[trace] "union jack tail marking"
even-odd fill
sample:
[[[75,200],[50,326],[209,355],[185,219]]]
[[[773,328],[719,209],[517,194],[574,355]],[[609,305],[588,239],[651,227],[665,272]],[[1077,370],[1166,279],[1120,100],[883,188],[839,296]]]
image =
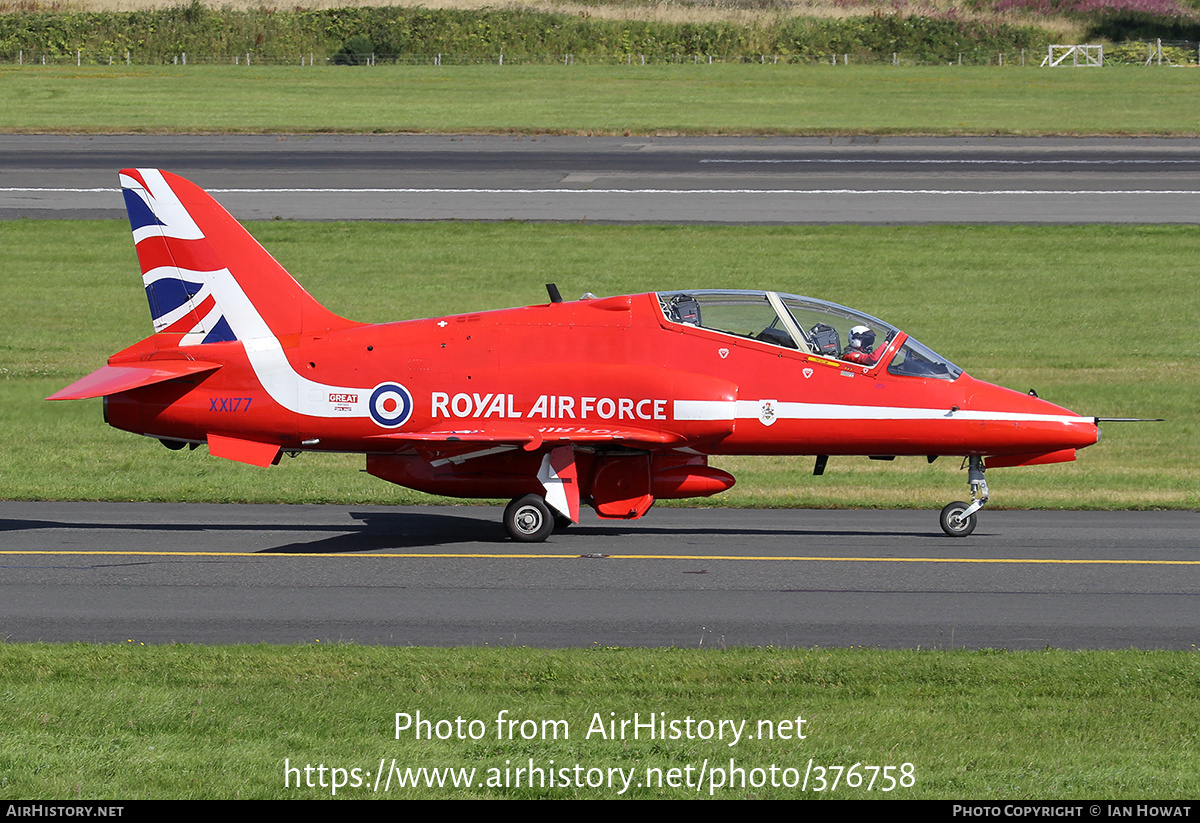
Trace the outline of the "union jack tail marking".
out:
[[[119,174],[155,332],[182,334],[181,346],[325,331],[357,325],[328,311],[315,300],[208,194],[182,177],[154,169],[126,169]]]

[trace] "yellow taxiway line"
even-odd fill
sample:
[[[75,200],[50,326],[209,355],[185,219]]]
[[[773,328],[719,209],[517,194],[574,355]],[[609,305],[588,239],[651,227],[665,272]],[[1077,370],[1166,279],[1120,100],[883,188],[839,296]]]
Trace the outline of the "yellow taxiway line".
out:
[[[549,560],[586,559],[631,560],[756,561],[891,563],[1093,565],[1200,566],[1200,560],[1098,559],[1020,558],[858,557],[830,556],[671,554],[610,554],[476,553],[430,552],[396,553],[357,552],[347,553],[170,551],[72,550],[2,550],[0,556],[113,556],[156,557],[325,558],[456,559],[545,559]]]

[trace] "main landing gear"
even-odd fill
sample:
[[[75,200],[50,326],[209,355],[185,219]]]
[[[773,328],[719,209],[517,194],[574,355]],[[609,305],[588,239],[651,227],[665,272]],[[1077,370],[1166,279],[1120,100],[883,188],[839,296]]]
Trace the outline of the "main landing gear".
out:
[[[973,456],[968,458],[969,484],[972,499],[971,503],[956,501],[944,506],[940,516],[940,525],[944,532],[951,537],[966,537],[974,531],[977,519],[976,514],[988,501],[989,495],[987,484],[984,476],[985,468],[982,457]]]
[[[553,531],[555,526],[555,517],[544,498],[536,494],[528,494],[522,497],[513,499],[506,508],[504,514],[504,525],[510,537],[517,542],[535,543],[545,541]]]

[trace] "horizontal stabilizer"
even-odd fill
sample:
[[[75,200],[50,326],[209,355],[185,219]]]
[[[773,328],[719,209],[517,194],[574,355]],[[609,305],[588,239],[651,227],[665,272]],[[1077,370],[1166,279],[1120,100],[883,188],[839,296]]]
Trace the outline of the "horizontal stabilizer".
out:
[[[281,449],[279,445],[209,434],[207,438],[209,450],[212,455],[235,461],[262,467],[270,466],[278,459]]]
[[[156,360],[117,365],[106,365],[50,396],[47,400],[73,400],[106,396],[183,377],[214,371],[222,366],[218,363],[192,360]]]

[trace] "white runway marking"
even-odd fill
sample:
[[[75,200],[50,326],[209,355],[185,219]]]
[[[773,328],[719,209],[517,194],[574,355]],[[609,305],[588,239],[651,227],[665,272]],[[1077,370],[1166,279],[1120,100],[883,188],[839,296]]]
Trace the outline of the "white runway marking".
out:
[[[700,159],[701,164],[887,164],[964,165],[1027,165],[1031,166],[1050,165],[1151,165],[1182,164],[1195,165],[1200,164],[1200,159],[1159,159],[1155,160],[1143,159],[1048,159],[1026,160],[1002,159],[909,159],[897,158],[893,159],[875,158],[803,158],[721,159]]]
[[[989,190],[967,189],[694,189],[661,189],[485,188],[208,188],[209,193],[234,194],[529,194],[568,194],[589,195],[600,194],[633,195],[644,194],[667,195],[719,195],[728,194],[751,195],[908,195],[1031,196],[1057,196],[1170,195],[1193,196],[1200,195],[1200,190],[1152,189],[1001,189]],[[23,193],[120,193],[118,188],[14,187],[0,187],[0,192]]]

